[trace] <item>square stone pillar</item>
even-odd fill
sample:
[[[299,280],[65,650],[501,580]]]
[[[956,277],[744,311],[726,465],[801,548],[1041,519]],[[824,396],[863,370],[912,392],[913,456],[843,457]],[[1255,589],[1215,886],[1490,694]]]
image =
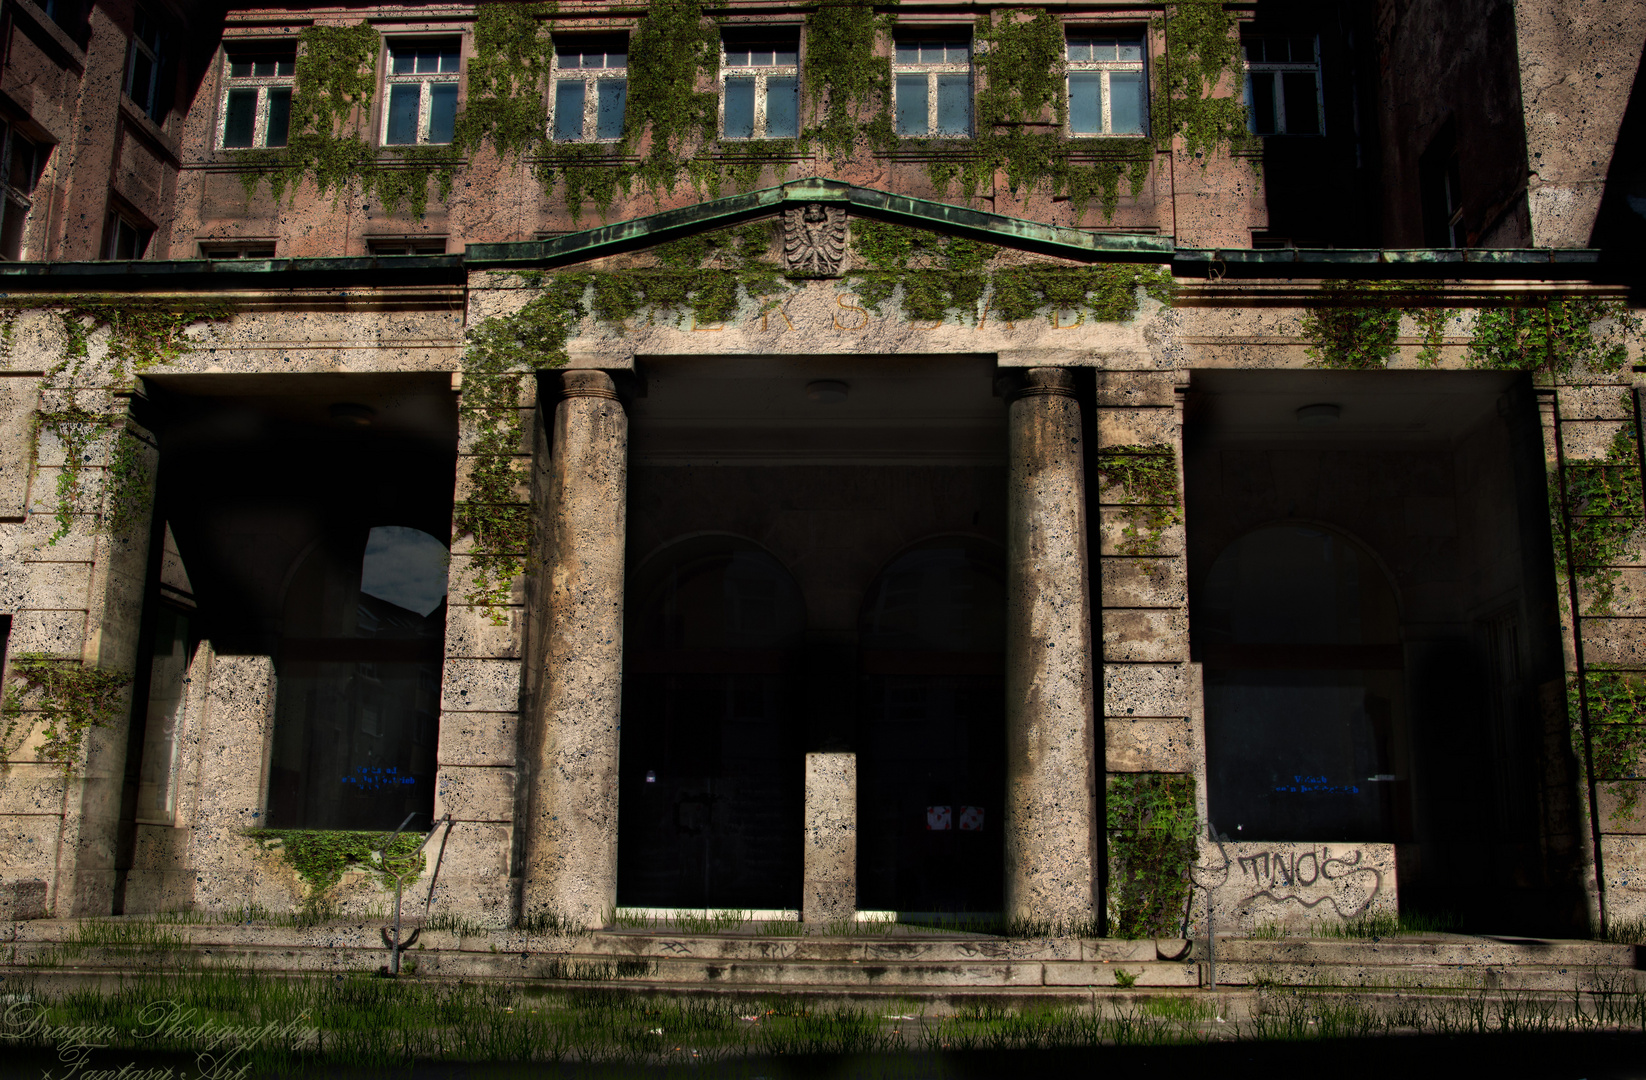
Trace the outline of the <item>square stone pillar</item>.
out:
[[[539,579],[533,592],[528,662],[538,669],[522,740],[525,799],[521,913],[523,921],[560,920],[591,928],[601,927],[615,907],[618,858],[618,767],[626,543],[627,418],[609,374],[595,369],[564,372],[546,464],[534,484],[541,531]]]
[[[1032,368],[1008,377],[1004,386],[1009,402],[1009,459],[1006,654],[1006,775],[1004,903],[1006,917],[1075,928],[1088,925],[1095,915],[1096,841],[1094,816],[1096,803],[1092,610],[1088,573],[1083,427],[1071,369]]]
[[[856,918],[856,826],[857,780],[855,752],[806,753],[805,760],[805,806],[802,920],[808,923],[825,923]]]

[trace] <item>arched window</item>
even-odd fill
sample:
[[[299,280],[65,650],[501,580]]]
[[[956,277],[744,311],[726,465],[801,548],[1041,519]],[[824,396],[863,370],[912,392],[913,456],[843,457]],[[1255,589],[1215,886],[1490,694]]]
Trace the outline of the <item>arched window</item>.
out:
[[[804,723],[795,686],[806,613],[800,592],[783,564],[752,542],[729,536],[702,536],[673,544],[638,569],[628,591],[620,762],[619,902],[625,906],[790,909],[800,906]]]
[[[276,727],[269,800],[271,827],[393,829],[415,810],[426,827],[432,813],[447,586],[448,549],[439,539],[416,528],[390,525],[361,530],[340,527],[330,530],[302,557],[287,583],[277,659]]]
[[[1341,533],[1315,525],[1291,523],[1261,527],[1233,541],[1215,560],[1191,605],[1192,646],[1204,665],[1209,810],[1214,828],[1236,840],[1393,841],[1407,829],[1406,715],[1403,661],[1396,597],[1384,573],[1367,552]]]
[[[858,904],[865,910],[972,912],[998,912],[1002,905],[1004,758],[1004,635],[1005,601],[1001,550],[984,542],[964,537],[940,537],[904,551],[885,567],[863,602],[860,630],[862,684],[858,752]]]

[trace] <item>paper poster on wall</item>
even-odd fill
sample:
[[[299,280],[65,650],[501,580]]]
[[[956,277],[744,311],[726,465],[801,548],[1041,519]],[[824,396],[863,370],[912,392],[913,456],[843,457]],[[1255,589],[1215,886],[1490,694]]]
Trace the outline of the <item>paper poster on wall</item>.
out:
[[[984,824],[984,811],[982,807],[970,806],[964,806],[959,817],[958,827],[960,831],[982,831]]]
[[[927,829],[934,831],[946,831],[951,829],[952,815],[952,806],[927,806]]]

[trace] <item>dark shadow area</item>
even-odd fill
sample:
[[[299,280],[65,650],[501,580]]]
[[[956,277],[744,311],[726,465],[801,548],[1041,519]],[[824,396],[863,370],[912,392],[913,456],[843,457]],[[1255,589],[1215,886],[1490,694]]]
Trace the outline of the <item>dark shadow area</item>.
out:
[[[1589,246],[1635,258],[1646,245],[1646,54],[1643,54],[1613,149],[1604,189]]]
[[[218,655],[272,655],[277,677],[275,734],[267,801],[269,827],[353,829],[395,828],[410,813],[432,813],[456,446],[456,406],[445,375],[314,380],[251,376],[234,380],[236,393],[198,394],[212,379],[161,382],[151,388],[161,449],[157,507],[176,540],[177,578],[187,584],[186,594],[163,588],[183,608],[155,633],[156,672],[163,642],[176,654],[180,634],[208,639]],[[165,668],[167,679],[183,670],[175,661]]]

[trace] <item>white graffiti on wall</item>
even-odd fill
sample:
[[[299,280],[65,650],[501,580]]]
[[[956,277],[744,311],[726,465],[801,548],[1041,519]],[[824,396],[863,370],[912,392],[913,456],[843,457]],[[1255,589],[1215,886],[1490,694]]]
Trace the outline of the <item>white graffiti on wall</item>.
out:
[[[1369,851],[1360,846],[1328,844],[1309,845],[1217,842],[1216,847],[1221,864],[1197,866],[1196,880],[1204,886],[1238,893],[1238,906],[1245,908],[1266,902],[1320,914],[1332,913],[1341,918],[1359,918],[1385,893],[1392,874],[1391,845],[1372,845],[1382,851]]]

